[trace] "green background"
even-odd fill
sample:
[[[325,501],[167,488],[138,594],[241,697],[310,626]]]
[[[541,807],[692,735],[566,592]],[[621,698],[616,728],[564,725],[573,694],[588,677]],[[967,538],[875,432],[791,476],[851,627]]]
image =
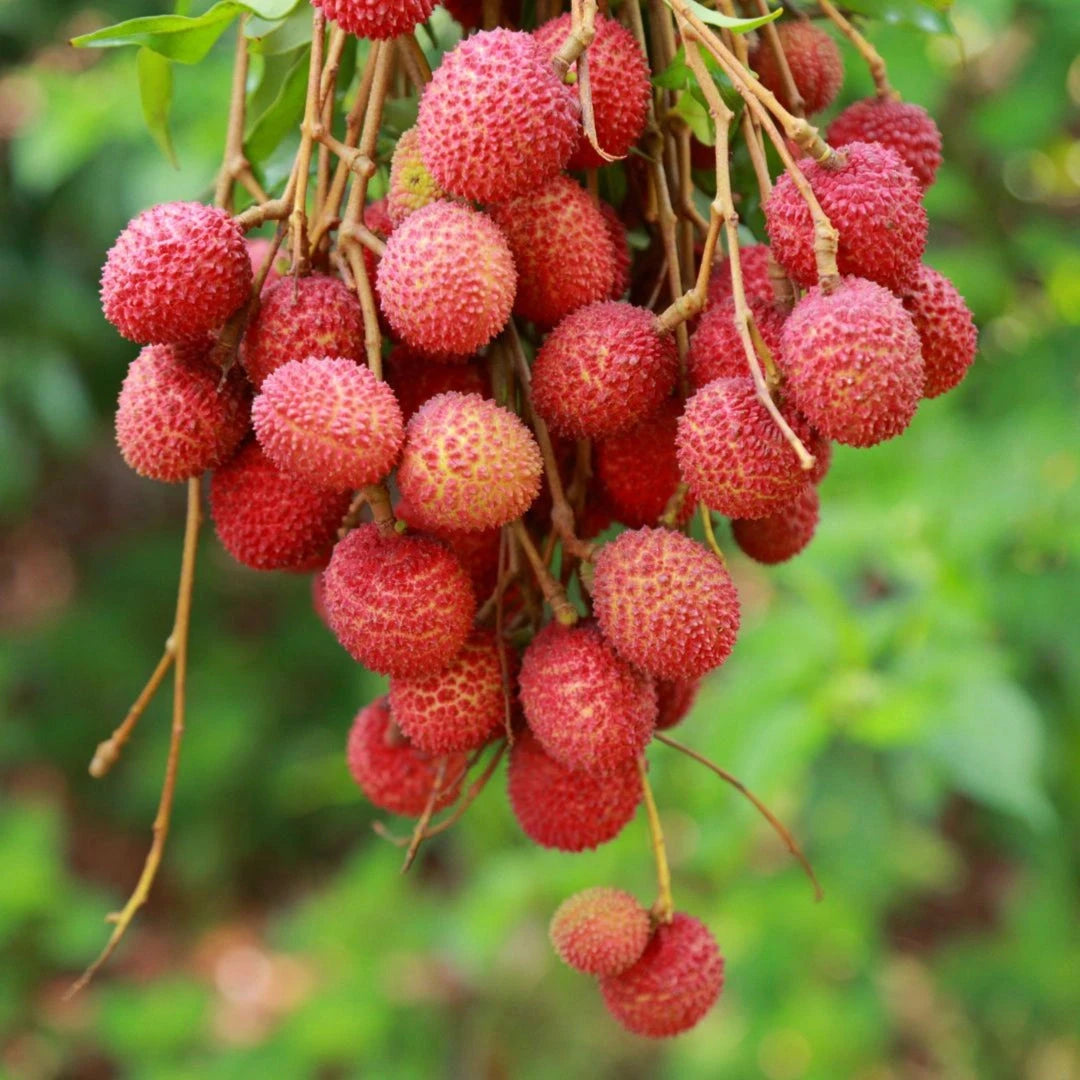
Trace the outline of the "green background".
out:
[[[871,451],[839,450],[823,488],[820,532],[806,555],[775,571],[734,559],[746,620],[735,655],[708,685],[680,736],[738,774],[789,822],[812,858],[827,895],[820,905],[767,826],[712,775],[660,745],[649,756],[671,849],[677,904],[711,926],[728,958],[722,1002],[692,1034],[658,1045],[626,1035],[608,1018],[590,981],[558,965],[544,936],[551,911],[570,892],[591,884],[621,885],[648,901],[654,886],[643,820],[599,852],[572,857],[536,849],[521,836],[506,806],[501,773],[457,828],[432,844],[407,879],[346,774],[341,749],[353,713],[378,690],[311,613],[307,580],[239,570],[204,533],[193,629],[189,725],[166,864],[152,898],[111,967],[73,1003],[62,992],[105,940],[103,914],[123,903],[147,846],[168,740],[168,695],[153,705],[114,774],[97,783],[85,771],[94,746],[123,714],[157,657],[172,616],[183,494],[129,475],[111,442],[111,411],[131,350],[101,318],[95,288],[103,254],[129,217],[154,201],[208,197],[223,135],[230,47],[224,40],[199,68],[176,67],[176,173],[145,134],[131,52],[75,53],[62,44],[69,35],[148,11],[143,1],[8,3],[0,16],[0,607],[0,1078],[703,1077],[827,1080],[926,1077],[1056,1080],[1080,1076],[1080,570],[1080,464],[1076,358],[1080,300],[1080,6],[1072,0],[957,0],[954,39],[876,23],[871,32],[904,96],[929,106],[945,132],[946,165],[930,194],[931,263],[955,278],[981,325],[981,357],[960,390],[923,406],[906,436]],[[868,79],[850,54],[843,101],[868,93]]]

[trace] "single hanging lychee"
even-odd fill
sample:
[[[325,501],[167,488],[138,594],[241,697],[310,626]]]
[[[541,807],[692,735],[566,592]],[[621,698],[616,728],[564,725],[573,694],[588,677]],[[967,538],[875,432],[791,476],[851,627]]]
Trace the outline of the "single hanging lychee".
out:
[[[593,887],[574,894],[565,900],[555,912],[549,925],[549,936],[556,953],[566,964],[584,973],[599,976],[619,975],[639,959],[648,943],[650,935],[649,913],[632,895],[622,890],[606,887]]]
[[[787,19],[776,26],[780,43],[794,83],[802,99],[805,115],[812,115],[827,108],[837,96],[843,82],[844,72],[842,56],[836,43],[828,33],[807,19]],[[770,36],[762,32],[759,45],[751,55],[751,65],[764,86],[773,93],[784,107],[790,110],[793,104],[787,92],[779,60],[773,48]]]
[[[936,397],[957,386],[963,379],[975,358],[978,342],[978,334],[971,312],[960,293],[949,279],[930,267],[923,265],[919,270],[915,283],[902,297],[904,306],[911,318],[919,335],[925,369],[924,398]]]
[[[815,532],[819,516],[819,496],[815,486],[809,481],[795,499],[767,517],[753,520],[732,520],[732,535],[738,545],[746,555],[758,562],[769,565],[785,562],[801,552],[809,543]]]
[[[312,0],[313,4],[322,10],[327,18],[333,21],[349,34],[373,40],[389,40],[412,32],[416,26],[426,21],[435,7],[436,0],[393,0],[389,3],[372,0]]]

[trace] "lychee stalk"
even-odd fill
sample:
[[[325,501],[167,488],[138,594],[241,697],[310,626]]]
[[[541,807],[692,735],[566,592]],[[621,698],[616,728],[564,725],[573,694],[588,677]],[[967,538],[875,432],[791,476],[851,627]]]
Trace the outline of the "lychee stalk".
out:
[[[402,874],[406,873],[414,862],[425,836],[439,796],[444,787],[449,760],[448,756],[444,756],[439,759],[430,794],[422,812],[415,825],[401,869]]]
[[[309,260],[306,205],[310,173],[311,160],[316,138],[316,130],[321,121],[319,102],[319,93],[322,71],[325,40],[325,17],[319,8],[313,6],[311,48],[309,62],[309,73],[304,117],[301,129],[301,140],[297,158],[297,180],[290,219],[291,247],[294,272],[306,273],[309,268]]]
[[[881,100],[897,100],[900,96],[889,83],[885,61],[874,47],[836,7],[828,0],[819,0],[820,9],[850,42],[866,63],[874,82],[877,95]],[[782,55],[778,50],[777,55]]]
[[[647,775],[647,763],[644,754],[638,757],[638,769],[642,785],[643,794],[650,834],[651,846],[656,866],[658,893],[657,898],[651,909],[651,915],[657,923],[670,923],[674,916],[674,904],[671,885],[671,878],[666,849],[666,844],[655,799]]]
[[[775,22],[770,22],[760,29],[775,57],[785,96],[790,105],[790,110],[794,116],[801,118],[805,116],[805,103],[794,79]],[[756,0],[756,5],[761,15],[769,15],[768,0]],[[725,7],[731,7],[731,0],[726,0]],[[738,57],[745,63],[745,56]]]

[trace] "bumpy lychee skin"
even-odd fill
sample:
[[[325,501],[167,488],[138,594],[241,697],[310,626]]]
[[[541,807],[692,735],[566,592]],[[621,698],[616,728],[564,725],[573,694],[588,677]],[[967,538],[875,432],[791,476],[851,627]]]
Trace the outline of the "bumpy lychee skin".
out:
[[[925,371],[918,332],[900,300],[882,287],[863,279],[848,278],[830,295],[815,287],[797,304],[784,326],[782,351],[786,387],[798,409],[821,435],[846,445],[868,447],[900,434],[910,424],[924,389]],[[756,515],[733,513],[733,517]]]
[[[687,362],[691,384],[697,389],[718,378],[749,377],[750,371],[743,343],[736,328],[734,301],[730,296],[706,311],[690,338]],[[756,326],[776,363],[780,367],[781,330],[786,316],[771,300],[757,297],[748,298],[748,304]]]
[[[811,430],[810,437],[805,443],[807,449],[815,460],[815,464],[806,476],[813,485],[820,485],[827,474],[831,465],[833,452],[832,443],[818,432]]]
[[[808,20],[790,19],[777,25],[777,32],[795,84],[803,101],[805,114],[812,115],[828,107],[836,97],[843,82],[843,60],[837,44],[828,33]],[[760,44],[751,57],[751,64],[764,86],[775,94],[785,108],[791,110],[792,104],[786,92],[779,61],[767,35],[762,34]]]
[[[395,465],[404,441],[404,427],[400,409],[391,388],[368,369],[347,358],[311,357],[304,360],[292,360],[274,371],[265,381],[252,407],[252,417],[259,444],[279,468],[317,488],[335,491],[354,489],[380,481]]]
[[[414,126],[401,134],[392,155],[387,200],[387,212],[394,225],[399,225],[413,212],[435,201],[446,198],[446,194],[433,179],[420,154],[418,129]]]
[[[854,142],[844,147],[847,163],[838,169],[827,168],[806,157],[798,162],[822,207],[839,234],[837,262],[841,274],[863,277],[900,292],[915,278],[926,242],[928,219],[916,177],[895,151],[879,144]],[[781,176],[765,204],[766,226],[776,258],[799,284],[807,288],[816,283],[817,274],[813,248],[813,227],[808,207],[787,173]]]
[[[325,600],[330,623],[337,639],[354,658],[369,669],[390,676],[411,677],[445,669],[463,646],[471,629],[476,603],[469,577],[447,546],[435,539],[416,535],[384,534],[372,523],[354,529],[334,547],[332,558],[324,574]]]
[[[605,219],[586,191],[569,177],[557,176],[539,188],[491,208],[491,216],[505,233],[518,273],[518,284],[514,312],[545,327],[551,326],[570,313],[590,303],[608,299],[614,287],[615,253]]]
[[[601,978],[599,985],[605,1004],[615,1019],[630,1032],[650,1038],[670,1037],[691,1029],[705,1016],[719,998],[724,982],[724,960],[714,939],[702,922],[678,911],[670,923],[662,923],[655,929],[643,954],[634,965],[619,975]]]
[[[380,305],[393,330],[408,344],[432,356],[469,356],[486,344],[504,327],[513,306],[517,274],[505,236],[488,216],[465,205],[442,201],[429,204],[409,216],[391,235],[377,269],[377,285]]]
[[[797,494],[806,478],[797,455],[758,398],[750,378],[717,378],[698,390],[687,402],[678,426],[676,445],[680,470],[692,493],[702,502],[725,516],[753,518],[768,515]],[[781,412],[804,443],[809,436],[808,424],[786,407]]]
[[[677,725],[690,713],[700,688],[700,679],[681,679],[677,680],[656,680],[658,702],[658,717],[656,730],[667,730]]]
[[[313,4],[321,9],[327,17],[347,32],[357,37],[378,40],[387,40],[410,32],[419,24],[427,20],[435,6],[436,0],[394,0],[388,3],[383,0],[312,0]]]
[[[121,389],[115,424],[117,441],[125,462],[141,476],[164,482],[177,482],[196,477],[226,461],[238,447],[249,427],[249,396],[243,380],[235,371],[222,383],[222,371],[206,358],[205,350],[195,346],[146,346],[130,366]]]
[[[598,145],[608,154],[616,158],[624,157],[637,142],[644,129],[651,92],[650,73],[648,62],[630,31],[619,22],[599,13],[595,20],[596,35],[588,49],[588,66],[590,86]],[[567,40],[571,29],[571,15],[566,13],[541,25],[533,34],[552,58]],[[599,168],[609,163],[592,146],[582,131],[568,167],[575,169]]]
[[[418,123],[422,156],[435,180],[449,193],[482,203],[502,201],[538,186],[564,168],[580,136],[580,110],[573,90],[559,81],[545,52],[532,35],[499,28],[469,36],[445,56],[424,91],[419,108]]]
[[[627,236],[626,227],[612,206],[602,202],[600,208],[612,245],[614,258],[614,275],[610,298],[619,301],[625,297],[630,287],[632,258]]]
[[[656,523],[665,510],[681,479],[676,456],[675,441],[681,406],[677,400],[669,397],[654,415],[623,432],[597,441],[594,448],[596,473],[616,517],[624,524],[633,528]],[[693,512],[695,503],[692,497],[686,496],[678,517],[678,524],[684,524]]]
[[[547,753],[531,732],[525,731],[517,736],[510,751],[508,773],[508,795],[515,816],[526,835],[537,844],[567,852],[578,852],[594,848],[613,839],[633,817],[643,793],[636,762],[632,761],[607,775],[595,776],[566,768]]]
[[[535,637],[523,654],[519,683],[521,701],[528,725],[546,751],[569,768],[603,776],[634,760],[650,739],[656,720],[656,696],[652,681],[617,655],[594,624],[588,623],[569,628],[552,622]]]
[[[740,622],[738,594],[722,562],[698,542],[678,532],[660,528],[644,528],[623,533],[602,547],[596,558],[593,591],[594,612],[605,637],[619,655],[646,673],[668,680],[698,678],[726,661],[734,645]]]
[[[418,818],[423,812],[433,789],[438,782],[438,764],[419,750],[395,726],[386,697],[381,697],[364,707],[355,718],[347,739],[346,760],[351,775],[371,803],[387,812]],[[456,800],[467,763],[463,754],[453,754],[448,760],[440,793],[435,800],[434,809],[438,811]]]
[[[244,335],[241,360],[252,384],[259,389],[270,374],[290,361],[300,361],[312,356],[342,357],[359,363],[363,361],[363,314],[356,296],[338,279],[323,275],[313,275],[303,278],[287,278],[264,290],[258,313]]]
[[[231,459],[213,473],[210,489],[210,504],[217,534],[224,548],[240,563],[258,570],[311,570],[325,565],[337,535],[337,530],[349,507],[350,494],[319,491],[279,470],[252,439]]]
[[[597,976],[613,976],[623,972],[640,958],[649,940],[650,925],[648,912],[632,895],[622,890],[608,887],[594,887],[579,892],[566,899],[555,912],[549,925],[549,937],[556,952],[563,962],[581,972]]]
[[[735,541],[744,553],[759,563],[774,565],[787,561],[804,550],[813,537],[819,519],[819,496],[815,486],[808,482],[796,499],[768,517],[754,520],[735,519],[732,523],[732,531]]]
[[[447,667],[441,671],[390,679],[389,701],[395,721],[417,749],[433,754],[472,750],[484,745],[494,733],[503,727],[506,707],[499,651],[494,634],[485,629],[473,633]],[[507,654],[508,671],[513,671]]]
[[[914,287],[903,296],[904,307],[910,315],[919,335],[925,368],[924,397],[936,397],[955,387],[962,381],[975,358],[978,344],[978,334],[971,312],[962,296],[948,278],[924,264],[919,270]]]
[[[942,161],[942,135],[934,120],[924,108],[916,104],[876,97],[855,102],[840,113],[828,128],[827,140],[835,149],[856,142],[878,143],[896,151],[913,172],[920,186],[924,191],[932,185]]]
[[[467,361],[451,364],[435,361],[401,344],[393,347],[386,359],[384,366],[385,379],[394,391],[406,423],[426,401],[440,394],[453,391],[465,394],[471,393],[486,397],[491,397],[490,383],[485,369],[478,363]]]
[[[533,369],[533,403],[554,433],[571,438],[597,438],[623,431],[657,411],[674,386],[678,371],[678,357],[673,337],[657,330],[653,313],[626,303],[607,301],[587,306],[563,319],[550,334],[537,354]]]
[[[105,316],[124,337],[142,344],[197,343],[227,320],[249,297],[252,285],[251,263],[241,228],[226,211],[194,202],[176,202],[157,205],[131,220],[108,253],[101,280],[101,298]]]
[[[769,302],[773,301],[774,293],[768,267],[769,263],[770,249],[766,244],[754,244],[740,249],[740,265],[745,295],[751,303],[756,299]],[[731,274],[729,261],[726,257],[717,261],[712,270],[709,281],[707,309],[723,302],[732,296]]]
[[[406,441],[397,475],[399,488],[410,504],[422,527],[479,530],[501,526],[521,516],[538,495],[543,466],[539,448],[531,432],[515,414],[480,395],[451,393],[436,396],[424,404],[408,423]]]

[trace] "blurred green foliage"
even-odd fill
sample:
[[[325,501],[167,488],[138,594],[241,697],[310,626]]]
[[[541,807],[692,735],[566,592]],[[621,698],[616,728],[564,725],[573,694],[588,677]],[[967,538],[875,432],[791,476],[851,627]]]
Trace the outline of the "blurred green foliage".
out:
[[[95,292],[102,255],[129,216],[156,200],[209,197],[223,132],[230,49],[224,40],[197,69],[177,65],[171,123],[179,173],[148,138],[137,95],[136,52],[71,53],[62,39],[147,10],[138,2],[0,4],[3,243],[0,253],[0,793],[0,1076],[16,1078],[463,1077],[764,1077],[768,1080],[927,1077],[1059,1080],[1080,1075],[1080,626],[1077,622],[1080,464],[1075,367],[1080,300],[1076,215],[1080,202],[1080,7],[1071,0],[958,0],[949,13],[958,35],[931,38],[900,24],[871,28],[898,88],[933,111],[946,135],[946,164],[928,199],[933,224],[929,261],[955,278],[983,329],[980,360],[958,392],[924,405],[907,436],[869,452],[840,450],[824,487],[821,531],[806,555],[773,572],[734,560],[747,615],[739,646],[678,733],[768,798],[804,843],[827,890],[822,904],[755,813],[702,769],[659,745],[651,753],[680,905],[710,923],[729,961],[723,1002],[693,1034],[659,1047],[625,1035],[608,1019],[590,982],[558,966],[544,938],[550,911],[575,888],[617,883],[648,899],[653,887],[643,821],[597,853],[571,857],[532,848],[517,831],[496,780],[463,821],[401,878],[398,851],[371,835],[372,813],[347,779],[341,747],[352,714],[379,686],[350,662],[311,612],[307,580],[242,572],[205,536],[196,597],[188,731],[165,873],[117,959],[83,997],[65,1004],[61,993],[106,937],[101,915],[121,903],[139,870],[155,809],[167,742],[168,701],[157,701],[109,780],[92,783],[84,766],[156,661],[174,598],[182,497],[127,475],[110,443],[110,414],[130,350],[101,319]],[[253,65],[269,182],[280,176],[292,145],[280,111],[295,57],[284,40]],[[850,55],[845,101],[869,92],[869,78]]]

